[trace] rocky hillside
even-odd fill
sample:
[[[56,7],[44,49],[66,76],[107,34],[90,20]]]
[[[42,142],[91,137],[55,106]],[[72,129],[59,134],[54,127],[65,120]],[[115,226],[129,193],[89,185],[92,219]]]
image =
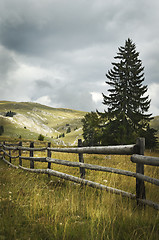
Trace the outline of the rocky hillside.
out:
[[[18,102],[0,101],[0,126],[4,126],[4,131],[2,136],[14,138],[30,139],[34,139],[34,140],[38,139],[39,134],[42,134],[44,136],[44,140],[47,140],[61,144],[72,145],[76,145],[78,138],[82,138],[82,125],[81,120],[86,113],[86,112],[79,111],[68,109],[57,108],[53,108],[39,104],[35,103],[25,102]]]
[[[19,138],[32,140],[36,141],[41,133],[44,137],[44,140],[51,141],[61,145],[77,145],[78,138],[82,138],[82,124],[81,120],[87,112],[78,111],[69,109],[57,108],[53,108],[43,105],[35,103],[27,102],[18,102],[0,101],[0,127],[1,133],[0,140],[7,137],[15,138]],[[151,127],[152,127],[158,130],[157,134],[159,138],[159,116],[156,116],[151,122]],[[2,130],[4,131],[2,134]]]

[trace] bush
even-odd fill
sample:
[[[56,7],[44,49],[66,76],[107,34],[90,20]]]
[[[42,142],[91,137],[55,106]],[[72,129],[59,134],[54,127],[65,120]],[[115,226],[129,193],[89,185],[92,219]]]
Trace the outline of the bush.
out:
[[[44,141],[44,137],[41,133],[38,137],[39,142],[40,141]]]
[[[16,115],[16,113],[11,111],[10,111],[6,113],[6,117],[14,117],[12,116]]]
[[[64,137],[65,137],[65,134],[63,133],[59,135],[59,138]]]
[[[69,126],[66,131],[66,133],[70,133],[71,132],[71,128]]]

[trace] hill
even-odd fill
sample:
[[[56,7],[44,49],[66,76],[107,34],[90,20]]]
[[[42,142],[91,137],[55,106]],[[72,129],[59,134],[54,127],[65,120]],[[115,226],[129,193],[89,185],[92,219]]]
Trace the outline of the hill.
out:
[[[156,129],[157,131],[157,136],[159,140],[159,116],[155,116],[153,120],[151,120],[150,124],[152,128]]]
[[[59,108],[54,108],[43,105],[37,103],[27,102],[20,102],[0,101],[0,126],[4,126],[4,132],[2,136],[14,138],[21,138],[33,140],[38,139],[39,134],[41,134],[45,137],[44,140],[55,142],[59,144],[73,145],[73,144],[77,145],[77,139],[82,137],[82,124],[81,120],[87,112],[78,111],[69,109]]]
[[[37,140],[40,133],[44,136],[44,140],[50,141],[61,145],[77,145],[78,138],[82,138],[82,124],[81,119],[85,116],[86,112],[69,109],[61,108],[54,108],[43,105],[37,103],[27,102],[18,102],[4,101],[0,101],[0,126],[4,126],[4,133],[0,136],[0,140],[4,138],[20,139],[19,138],[31,140]],[[151,127],[157,130],[157,135],[159,138],[159,116],[156,116],[150,123]]]

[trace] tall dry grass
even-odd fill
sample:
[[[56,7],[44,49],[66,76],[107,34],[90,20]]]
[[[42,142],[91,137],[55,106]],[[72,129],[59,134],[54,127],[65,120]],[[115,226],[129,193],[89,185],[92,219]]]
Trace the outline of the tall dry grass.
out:
[[[149,207],[142,208],[137,207],[136,202],[132,200],[100,190],[94,189],[53,177],[49,177],[45,175],[36,174],[10,168],[5,163],[0,160],[0,182],[1,186],[0,205],[0,215],[1,219],[0,224],[0,239],[35,239],[46,239],[50,240],[54,239],[83,240],[101,240],[105,239],[118,240],[120,239],[125,240],[129,239],[134,240],[138,239],[151,240],[155,240],[159,239],[159,212]],[[130,192],[135,193],[135,179],[128,177],[115,174],[86,170],[86,179],[98,182],[109,186],[118,188]],[[130,162],[130,156],[115,156],[107,157],[103,155],[84,155],[85,162],[100,165],[113,167],[126,170],[135,171],[135,164]],[[159,192],[157,186],[150,184],[146,184],[146,194],[147,198],[157,202],[159,198]],[[68,173],[76,176],[80,176],[79,172],[79,168],[72,168],[52,164],[52,169]],[[78,161],[78,155],[73,154],[53,153],[53,157],[65,160],[74,161]],[[150,176],[159,178],[159,171],[157,167],[153,167],[145,166],[145,173]],[[35,163],[35,168],[47,168],[47,163]],[[23,166],[29,167],[29,161],[23,161]],[[35,156],[42,156],[47,154],[37,152]],[[18,160],[13,160],[13,163],[18,165]]]

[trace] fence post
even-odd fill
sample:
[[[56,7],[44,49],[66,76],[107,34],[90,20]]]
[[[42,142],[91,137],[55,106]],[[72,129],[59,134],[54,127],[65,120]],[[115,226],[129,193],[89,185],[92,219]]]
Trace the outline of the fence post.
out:
[[[136,198],[146,199],[145,186],[144,181],[136,178]],[[145,138],[138,138],[136,144],[138,145],[139,149],[139,153],[140,155],[144,155],[145,145]],[[142,163],[136,163],[136,173],[139,173],[144,175],[144,164]]]
[[[3,150],[5,151],[4,144],[5,146],[5,141],[3,141]],[[5,160],[5,153],[4,151],[3,153],[3,157]]]
[[[47,150],[47,157],[51,158],[51,151],[48,149]],[[48,169],[51,169],[51,164],[52,163],[48,162]],[[51,142],[48,142],[48,147],[49,149],[51,146]],[[50,174],[48,174],[48,177],[50,177]]]
[[[85,168],[81,168],[80,166],[80,176],[81,178],[85,178]],[[83,154],[81,153],[79,153],[79,162],[85,163],[84,162]],[[82,139],[78,139],[78,147],[82,147]]]
[[[30,168],[33,169],[34,167],[34,161],[32,160],[30,160]],[[30,150],[30,157],[33,157],[34,155],[34,151],[32,150]],[[34,142],[31,142],[30,144],[30,148],[34,148]]]
[[[9,150],[9,161],[11,164],[11,158],[12,160],[11,155],[11,150]]]
[[[51,151],[48,149],[47,150],[47,157],[51,158]],[[48,162],[48,168],[51,169],[51,164],[52,163]],[[51,142],[48,142],[48,147],[49,149],[51,146]]]
[[[19,165],[22,166],[21,151],[21,149],[19,149]],[[22,145],[22,141],[20,141],[19,144],[20,148]]]

